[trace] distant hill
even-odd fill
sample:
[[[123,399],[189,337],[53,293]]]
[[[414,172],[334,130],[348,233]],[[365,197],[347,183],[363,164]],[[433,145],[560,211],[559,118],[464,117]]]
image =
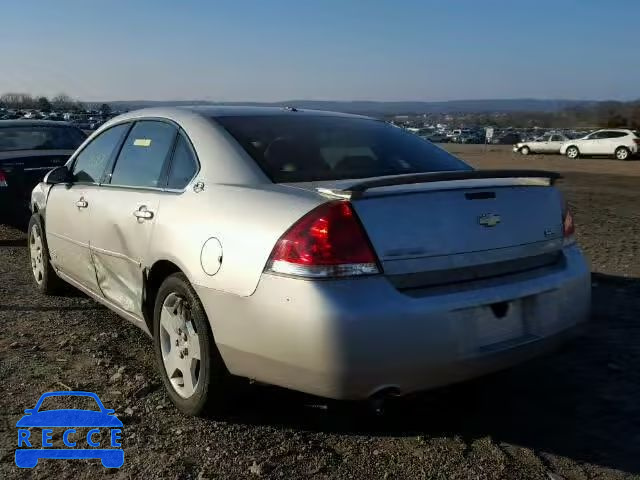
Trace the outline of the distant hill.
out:
[[[404,114],[439,113],[485,113],[536,112],[555,112],[571,107],[581,107],[592,106],[600,102],[594,101],[520,99],[490,99],[488,100],[459,100],[434,102],[406,101],[381,102],[373,101],[334,101],[312,100],[293,100],[277,102],[214,102],[198,100],[188,101],[151,101],[143,100],[107,102],[116,110],[127,110],[158,106],[217,105],[286,106],[293,106],[297,108],[338,111],[348,113],[376,115]],[[90,102],[99,104],[103,102]]]

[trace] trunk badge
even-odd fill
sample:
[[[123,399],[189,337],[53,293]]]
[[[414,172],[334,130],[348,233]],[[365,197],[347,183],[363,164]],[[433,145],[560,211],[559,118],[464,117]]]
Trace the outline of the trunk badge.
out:
[[[501,218],[499,215],[495,214],[484,214],[478,217],[478,223],[481,225],[485,227],[494,227],[500,223],[501,222]]]

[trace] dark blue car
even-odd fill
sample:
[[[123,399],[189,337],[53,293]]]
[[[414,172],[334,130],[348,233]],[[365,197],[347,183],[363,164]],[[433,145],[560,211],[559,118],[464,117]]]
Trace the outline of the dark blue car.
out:
[[[87,459],[100,458],[103,465],[108,468],[120,468],[124,461],[124,453],[118,442],[123,424],[114,414],[114,410],[105,408],[96,394],[91,392],[73,391],[63,391],[61,392],[49,392],[42,395],[33,409],[25,409],[25,415],[17,422],[18,432],[18,447],[15,452],[16,466],[23,468],[31,468],[35,466],[40,458],[71,459]],[[59,409],[39,411],[44,400],[49,397],[59,397],[62,396],[76,396],[93,398],[100,410],[66,409]],[[100,434],[100,429],[90,430],[86,436],[87,445],[95,448],[75,448],[77,443],[69,440],[71,434],[76,434],[74,427],[105,427],[110,429],[110,439],[109,448],[105,448],[94,440],[94,435]],[[48,427],[61,427],[66,428],[63,438],[64,443],[67,448],[53,448],[50,442],[52,430]],[[30,427],[36,427],[42,430],[42,440],[38,449],[36,439],[31,437]]]

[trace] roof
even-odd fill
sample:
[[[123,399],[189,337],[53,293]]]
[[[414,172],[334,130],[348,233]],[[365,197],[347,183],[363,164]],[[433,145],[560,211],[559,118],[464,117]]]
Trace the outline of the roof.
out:
[[[337,112],[286,107],[241,106],[181,106],[177,107],[153,107],[130,111],[116,118],[123,118],[127,117],[131,118],[145,116],[170,117],[179,117],[185,113],[194,113],[206,117],[249,116],[295,115],[332,116],[359,118],[372,118],[364,116]]]
[[[203,115],[212,117],[233,116],[248,116],[271,115],[318,115],[348,117],[358,117],[362,118],[364,116],[331,111],[307,109],[300,109],[293,107],[275,107],[253,106],[188,106],[178,108],[186,108],[196,113]]]
[[[53,126],[74,127],[70,123],[59,121],[45,120],[14,119],[16,120],[0,120],[0,127],[9,127],[22,126],[20,127],[29,126]]]

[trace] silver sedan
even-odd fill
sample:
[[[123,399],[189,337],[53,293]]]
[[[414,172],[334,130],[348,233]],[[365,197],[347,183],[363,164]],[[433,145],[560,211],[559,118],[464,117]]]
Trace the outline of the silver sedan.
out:
[[[553,183],[556,173],[531,171],[477,171],[433,144],[378,120],[350,115],[283,108],[219,108],[148,109],[127,113],[103,125],[75,153],[64,167],[55,168],[33,191],[29,241],[35,286],[44,294],[54,294],[66,281],[152,335],[161,377],[174,404],[186,414],[224,407],[235,375],[335,399],[361,399],[433,388],[503,369],[554,347],[589,317],[590,271],[575,240],[572,215]]]

